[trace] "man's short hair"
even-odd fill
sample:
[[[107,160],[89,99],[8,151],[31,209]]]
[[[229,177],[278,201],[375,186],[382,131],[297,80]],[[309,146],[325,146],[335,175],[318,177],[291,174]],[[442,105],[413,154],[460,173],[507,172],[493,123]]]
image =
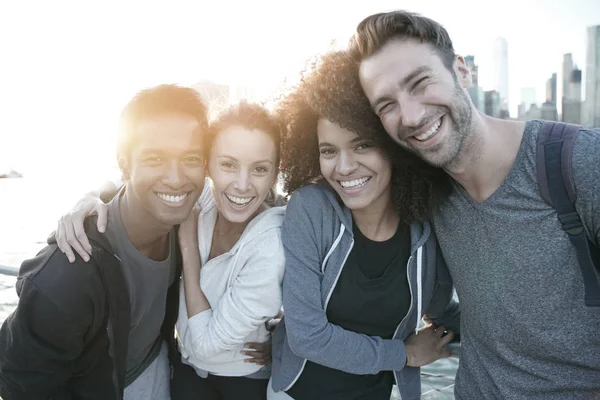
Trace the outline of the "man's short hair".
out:
[[[359,62],[371,56],[392,39],[416,39],[422,42],[431,44],[436,50],[447,68],[451,70],[456,56],[450,36],[444,27],[436,21],[408,11],[399,10],[371,15],[360,22],[355,33],[350,41],[348,50],[350,55],[355,61]]]
[[[137,140],[137,126],[141,121],[164,114],[176,113],[190,116],[197,120],[199,125],[199,133],[203,134],[208,130],[207,109],[198,92],[191,88],[169,84],[165,84],[143,90],[137,93],[122,110],[120,118],[120,129],[117,140],[117,159],[129,159],[133,147]]]

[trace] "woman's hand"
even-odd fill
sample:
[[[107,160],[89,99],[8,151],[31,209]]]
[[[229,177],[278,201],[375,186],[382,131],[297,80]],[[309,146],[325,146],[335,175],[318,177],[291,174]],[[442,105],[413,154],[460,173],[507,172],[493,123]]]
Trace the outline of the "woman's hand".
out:
[[[407,357],[406,366],[419,367],[429,364],[442,358],[450,357],[451,353],[445,348],[451,341],[454,337],[453,332],[446,330],[443,326],[437,327],[433,325],[429,325],[419,330],[417,334],[413,333],[405,340],[405,349]]]
[[[67,257],[72,264],[75,260],[75,256],[73,250],[85,261],[89,261],[92,252],[92,248],[84,230],[84,220],[89,216],[98,215],[97,226],[99,232],[104,232],[107,224],[107,211],[108,207],[98,197],[86,196],[79,200],[72,210],[60,218],[56,232],[56,240],[59,248]]]
[[[260,365],[267,365],[271,363],[272,359],[271,354],[272,344],[271,337],[267,342],[261,343],[252,342],[244,344],[244,350],[241,351],[241,353],[249,357],[244,362],[250,363],[254,363]]]

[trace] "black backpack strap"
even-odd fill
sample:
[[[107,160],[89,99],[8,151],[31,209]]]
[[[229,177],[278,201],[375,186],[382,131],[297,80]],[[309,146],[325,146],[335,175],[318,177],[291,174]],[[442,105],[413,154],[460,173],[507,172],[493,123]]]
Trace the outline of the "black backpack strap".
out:
[[[556,187],[561,187],[561,192],[565,189],[569,200],[573,205],[576,200],[575,189],[572,174],[572,157],[574,142],[577,135],[581,127],[578,125],[561,123],[549,121],[544,121],[538,138],[537,159],[537,170],[538,180],[542,197],[548,204],[553,205],[549,190],[550,182],[554,182]],[[563,179],[559,182],[548,178],[546,159],[546,145],[553,144],[553,148],[558,149],[559,156],[555,155],[551,163],[557,158],[558,162],[557,166]]]
[[[173,366],[178,363],[181,356],[178,350],[177,343],[175,336],[175,326],[179,312],[179,306],[180,290],[182,271],[182,257],[179,245],[178,235],[179,225],[174,227],[171,237],[172,242],[171,247],[176,249],[171,261],[174,265],[175,273],[175,279],[173,284],[168,288],[166,306],[166,311],[161,330],[161,334],[168,346],[168,355],[171,366],[171,379],[173,374]]]
[[[113,255],[104,250],[93,250],[92,257],[99,268],[107,299],[109,310],[109,328],[107,331],[109,338],[110,345],[109,352],[113,360],[113,379],[116,383],[116,399],[123,399],[124,394],[126,371],[126,359],[128,348],[128,343],[130,323],[130,303],[129,294],[121,268],[120,261]]]
[[[540,192],[545,201],[554,207],[563,228],[576,250],[578,262],[582,273],[585,290],[585,305],[592,307],[600,307],[600,283],[595,270],[600,269],[600,265],[594,265],[594,261],[598,264],[597,248],[590,242],[586,234],[582,221],[575,208],[576,197],[572,173],[572,157],[574,141],[580,129],[578,125],[545,121],[538,137],[537,160],[537,169]]]
[[[109,302],[111,329],[109,333],[111,335],[112,351],[114,366],[114,373],[118,386],[118,393],[119,399],[123,398],[125,385],[126,373],[126,359],[128,351],[128,344],[130,325],[130,303],[129,292],[121,268],[121,264],[115,262],[117,258],[113,255],[109,255],[114,258],[110,267],[107,268],[106,264],[101,266],[105,288]],[[106,252],[105,257],[110,257]]]
[[[126,359],[127,355],[130,324],[130,303],[129,292],[124,275],[122,271],[121,260],[109,251],[110,245],[106,237],[96,231],[96,219],[87,219],[85,225],[92,244],[92,258],[98,268],[104,288],[109,309],[109,326],[107,330],[110,344],[109,352],[113,360],[113,379],[115,383],[116,399],[123,400],[124,394],[126,371]]]

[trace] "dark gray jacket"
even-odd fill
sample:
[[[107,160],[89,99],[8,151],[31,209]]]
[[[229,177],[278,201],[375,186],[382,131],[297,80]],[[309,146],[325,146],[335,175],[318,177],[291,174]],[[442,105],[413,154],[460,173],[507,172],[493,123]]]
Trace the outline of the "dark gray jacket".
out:
[[[96,216],[86,219],[85,230],[93,249],[90,263],[78,258],[72,265],[58,248],[54,236],[49,238],[48,245],[34,258],[27,260],[22,264],[16,286],[19,297],[19,305],[0,327],[0,399],[11,400],[123,400],[126,362],[130,325],[130,303],[121,263],[105,236],[96,230]],[[170,359],[179,357],[174,337],[174,329],[178,311],[180,284],[178,278],[168,289],[165,318],[160,333],[169,346]],[[181,257],[179,251],[175,257],[177,276],[181,274]],[[107,329],[109,323],[113,329]]]

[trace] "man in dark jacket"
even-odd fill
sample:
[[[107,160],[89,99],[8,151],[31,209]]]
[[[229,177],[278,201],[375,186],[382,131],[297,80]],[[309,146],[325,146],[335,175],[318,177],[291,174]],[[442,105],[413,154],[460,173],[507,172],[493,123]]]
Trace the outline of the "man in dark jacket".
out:
[[[175,227],[186,219],[203,189],[205,172],[203,136],[207,128],[206,109],[195,90],[171,85],[162,85],[141,92],[128,103],[121,115],[122,130],[118,139],[117,155],[126,185],[109,204],[106,235],[99,234],[94,220],[86,220],[86,232],[92,245],[91,261],[87,262],[78,257],[74,264],[60,251],[52,238],[38,256],[23,263],[17,283],[19,304],[0,329],[0,398],[6,400],[65,399],[169,399],[169,353],[176,354],[174,327],[178,310],[178,293],[181,265]]]

